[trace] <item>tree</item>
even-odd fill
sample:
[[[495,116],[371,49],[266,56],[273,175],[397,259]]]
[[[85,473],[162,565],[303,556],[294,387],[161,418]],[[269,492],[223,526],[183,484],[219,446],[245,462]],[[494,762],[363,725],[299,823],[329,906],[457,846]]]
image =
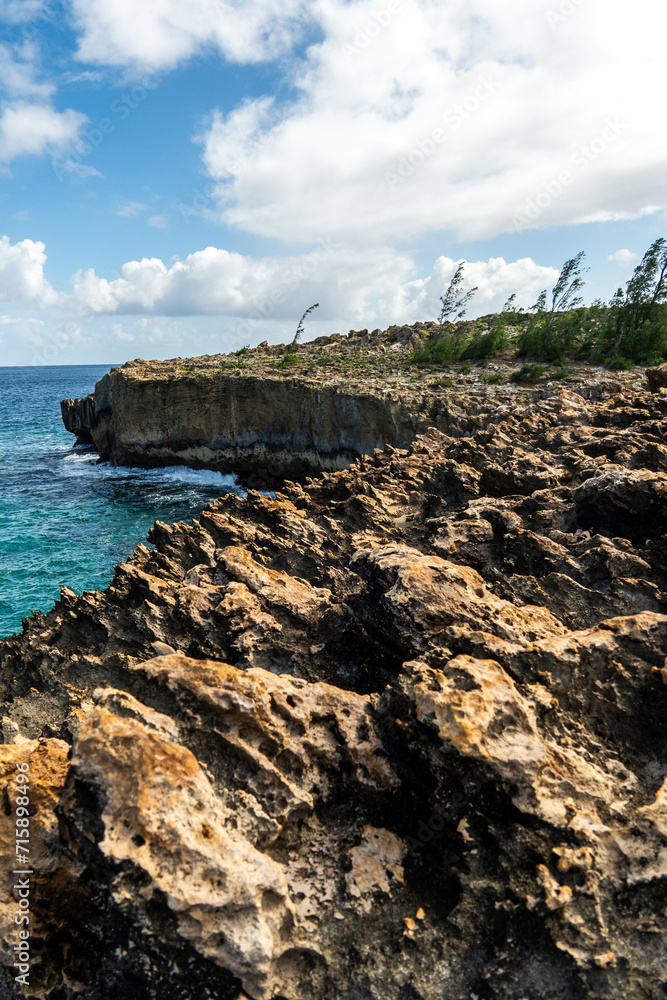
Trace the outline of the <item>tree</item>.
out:
[[[600,350],[617,358],[625,358],[637,361],[648,361],[662,357],[667,349],[667,320],[664,303],[667,298],[667,241],[660,237],[651,244],[627,284],[625,294],[620,287],[610,301],[611,320],[600,339]]]
[[[441,304],[441,309],[439,317],[439,323],[441,327],[452,314],[455,319],[460,319],[464,316],[468,304],[478,289],[478,285],[466,292],[462,292],[463,273],[466,261],[462,260],[458,265],[454,275],[450,281],[446,291],[440,298]]]
[[[659,238],[648,249],[627,285],[626,302],[633,304],[642,304],[653,305],[667,298],[667,241],[663,238]]]
[[[319,303],[315,303],[306,310],[302,316],[299,322],[292,342],[288,346],[287,354],[295,354],[297,350],[297,345],[301,338],[301,336],[304,330],[304,321],[309,314],[317,308],[319,307]]]
[[[533,353],[552,360],[561,359],[567,353],[573,351],[578,337],[577,317],[570,312],[583,304],[583,299],[579,293],[585,282],[581,275],[588,269],[581,267],[585,254],[582,250],[573,258],[566,260],[551,291],[551,308],[547,310],[547,289],[542,291],[532,309],[535,313],[528,327],[518,338],[517,347],[520,354]]]
[[[552,305],[550,313],[551,318],[558,312],[562,312],[574,308],[583,304],[583,299],[578,293],[586,282],[580,275],[589,269],[581,267],[586,252],[580,251],[575,257],[566,261],[552,290]]]

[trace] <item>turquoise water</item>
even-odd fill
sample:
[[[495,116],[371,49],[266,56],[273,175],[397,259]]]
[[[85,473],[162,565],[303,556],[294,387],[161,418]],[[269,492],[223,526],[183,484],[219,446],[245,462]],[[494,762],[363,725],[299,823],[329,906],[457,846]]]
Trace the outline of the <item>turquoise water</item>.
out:
[[[112,578],[114,566],[130,556],[156,519],[168,522],[190,519],[212,500],[226,491],[242,492],[229,476],[177,467],[153,470],[126,469],[98,463],[93,448],[73,447],[74,437],[63,428],[60,412],[60,399],[87,395],[110,366],[0,368],[0,635],[4,637],[21,629],[21,621],[32,609],[46,611],[53,606],[62,583],[77,592],[105,587]]]

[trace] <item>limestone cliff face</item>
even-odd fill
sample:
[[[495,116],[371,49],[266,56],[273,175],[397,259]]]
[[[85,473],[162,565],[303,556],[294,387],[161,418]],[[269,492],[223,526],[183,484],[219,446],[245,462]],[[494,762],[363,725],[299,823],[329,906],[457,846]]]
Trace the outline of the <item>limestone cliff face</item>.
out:
[[[102,459],[125,465],[154,466],[179,463],[237,473],[246,478],[262,470],[273,479],[346,467],[356,457],[390,441],[405,446],[428,424],[428,417],[386,395],[385,399],[372,393],[345,393],[337,387],[312,387],[288,378],[241,377],[207,372],[200,377],[189,377],[134,365],[112,371],[96,385],[93,397],[64,403],[65,426],[82,441],[93,441]]]
[[[353,378],[346,383],[311,380],[302,372],[291,375],[263,366],[254,374],[220,368],[220,359],[206,357],[181,366],[178,362],[130,362],[102,377],[89,397],[62,402],[63,421],[80,443],[94,443],[102,460],[122,465],[151,466],[178,464],[235,473],[252,486],[274,485],[286,478],[299,481],[318,472],[345,469],[354,459],[388,443],[395,447],[407,447],[417,434],[432,426],[452,435],[467,435],[526,405],[552,394],[552,390],[463,383],[450,390],[433,378],[424,382]],[[589,379],[580,390],[596,398],[604,389],[605,378]]]
[[[667,982],[664,933],[667,910],[667,449],[667,391],[606,393],[597,401],[557,387],[513,413],[498,395],[496,418],[467,438],[429,430],[406,449],[386,448],[301,485],[286,483],[276,497],[224,495],[191,524],[155,524],[150,541],[119,567],[108,590],[77,595],[64,588],[54,612],[26,620],[23,634],[0,643],[0,686],[5,707],[0,767],[5,806],[0,812],[0,956],[5,967],[0,996],[17,997],[11,965],[15,939],[13,881],[14,824],[11,785],[17,762],[29,761],[33,785],[32,993],[46,1000],[111,1000],[154,996],[164,1000],[519,1000],[660,1000]]]

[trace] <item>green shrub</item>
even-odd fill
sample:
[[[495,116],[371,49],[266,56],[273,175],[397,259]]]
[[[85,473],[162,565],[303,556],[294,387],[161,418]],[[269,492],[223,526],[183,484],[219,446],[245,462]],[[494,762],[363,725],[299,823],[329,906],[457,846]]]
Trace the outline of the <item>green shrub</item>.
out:
[[[277,362],[276,368],[283,370],[289,366],[302,363],[302,359],[297,355],[291,352],[287,352],[284,356],[281,361]]]
[[[506,375],[502,372],[497,372],[492,374],[482,373],[480,376],[480,381],[489,384],[503,384],[506,380]]]
[[[494,357],[499,353],[507,349],[509,345],[509,336],[502,318],[497,316],[494,320],[491,327],[488,331],[475,334],[465,349],[464,357],[474,359],[486,359]]]
[[[521,369],[512,374],[511,381],[519,383],[536,383],[548,370],[546,366],[537,363],[525,364]]]
[[[615,370],[622,370],[629,371],[634,370],[635,366],[634,362],[619,355],[617,355],[606,362],[606,366],[610,369]]]
[[[439,330],[430,332],[423,347],[414,349],[408,356],[409,361],[416,364],[431,364],[435,363],[450,364],[459,359],[462,355],[469,341],[465,334],[456,327],[449,323],[445,323]]]

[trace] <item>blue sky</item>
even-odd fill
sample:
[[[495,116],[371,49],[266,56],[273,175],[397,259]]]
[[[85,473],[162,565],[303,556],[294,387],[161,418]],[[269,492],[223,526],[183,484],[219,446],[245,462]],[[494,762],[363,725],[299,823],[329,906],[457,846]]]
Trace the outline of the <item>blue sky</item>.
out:
[[[246,343],[290,338],[300,315],[315,300],[321,307],[308,323],[308,335],[432,318],[458,260],[466,258],[468,281],[480,287],[469,315],[499,309],[512,291],[526,307],[551,283],[564,260],[584,249],[590,269],[585,297],[608,299],[626,279],[649,244],[667,231],[667,139],[660,123],[667,14],[650,0],[636,0],[632,8],[609,0],[436,0],[244,0],[144,0],[141,5],[103,0],[0,0],[0,364],[89,363],[234,350]]]

